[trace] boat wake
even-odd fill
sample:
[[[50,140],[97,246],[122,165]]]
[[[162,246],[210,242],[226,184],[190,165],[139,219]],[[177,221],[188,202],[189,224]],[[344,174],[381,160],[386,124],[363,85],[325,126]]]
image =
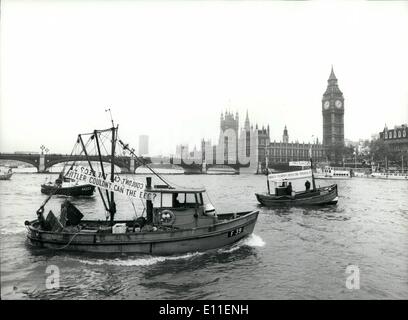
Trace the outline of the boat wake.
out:
[[[254,247],[262,247],[266,244],[260,236],[253,234],[239,241],[231,247],[227,249],[223,248],[218,249],[218,252],[223,253],[228,253],[233,252],[245,246]]]
[[[82,259],[78,260],[79,262],[90,265],[102,265],[125,266],[148,266],[162,262],[167,261],[185,259],[189,259],[198,256],[202,255],[205,253],[196,252],[194,253],[190,253],[178,256],[150,256],[135,258],[122,259],[118,258],[114,259],[104,259],[86,260]]]
[[[261,237],[255,234],[251,234],[251,235],[243,240],[243,245],[246,245],[252,247],[262,247],[266,244]]]
[[[81,263],[89,265],[96,265],[129,266],[127,267],[138,266],[148,266],[167,261],[182,260],[186,260],[206,254],[206,252],[195,252],[176,256],[152,256],[120,258],[110,259],[74,259]],[[262,247],[266,244],[259,235],[252,234],[246,238],[241,240],[231,247],[227,249],[221,248],[216,251],[219,253],[228,253],[233,252],[239,249],[244,246],[257,247]]]

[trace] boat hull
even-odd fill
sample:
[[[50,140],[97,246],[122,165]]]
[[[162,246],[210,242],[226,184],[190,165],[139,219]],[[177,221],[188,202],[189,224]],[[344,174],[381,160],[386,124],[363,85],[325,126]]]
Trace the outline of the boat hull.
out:
[[[53,194],[57,195],[74,196],[92,196],[94,192],[95,188],[93,185],[85,184],[86,185],[81,185],[70,187],[64,187],[58,188],[54,185],[48,185],[44,184],[42,185],[41,186],[41,192],[48,195]]]
[[[210,250],[226,246],[236,242],[252,233],[260,211],[251,211],[253,212],[244,213],[237,218],[221,222],[211,226],[189,229],[179,229],[168,231],[140,232],[133,232],[121,234],[101,233],[94,233],[90,234],[85,232],[71,233],[42,231],[36,228],[36,220],[29,224],[27,238],[30,244],[45,248],[82,252],[103,253],[135,253],[157,255],[167,255]]]
[[[328,187],[319,188],[315,191],[305,192],[296,194],[294,197],[290,196],[276,196],[268,194],[255,194],[259,203],[264,206],[270,207],[279,206],[297,206],[320,205],[328,205],[337,203],[338,199],[337,185],[335,184]]]

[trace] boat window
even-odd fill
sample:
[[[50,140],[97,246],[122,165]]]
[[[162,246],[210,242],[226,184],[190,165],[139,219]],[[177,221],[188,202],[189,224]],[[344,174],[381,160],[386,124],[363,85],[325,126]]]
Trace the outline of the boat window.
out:
[[[190,203],[194,203],[195,205],[196,201],[195,194],[193,193],[187,193],[186,196],[186,204],[188,203],[192,204]]]
[[[163,193],[162,196],[162,207],[173,207],[173,199],[172,194],[168,193]]]
[[[196,194],[194,193],[175,193],[171,196],[173,196],[173,207],[177,208],[178,207],[189,207],[192,205],[196,205],[198,199],[196,199]]]
[[[185,203],[185,194],[183,193],[175,193],[171,196],[173,196],[174,207],[180,207],[184,205]]]

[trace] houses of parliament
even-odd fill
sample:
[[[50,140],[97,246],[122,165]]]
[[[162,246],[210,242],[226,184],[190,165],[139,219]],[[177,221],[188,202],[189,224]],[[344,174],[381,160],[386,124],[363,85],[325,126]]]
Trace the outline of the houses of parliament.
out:
[[[338,82],[332,67],[327,87],[323,95],[321,108],[323,120],[323,144],[317,140],[312,143],[297,142],[291,142],[289,133],[290,129],[285,126],[282,130],[282,137],[281,141],[271,141],[269,125],[260,127],[255,123],[255,127],[250,123],[248,111],[246,115],[243,128],[240,129],[239,122],[239,114],[226,111],[220,115],[220,133],[218,145],[213,147],[215,152],[218,147],[225,162],[233,160],[236,164],[241,155],[238,152],[245,153],[244,156],[249,156],[251,152],[255,151],[256,155],[251,159],[256,159],[258,168],[265,168],[266,165],[270,166],[278,164],[286,164],[291,161],[307,161],[310,159],[309,150],[311,150],[313,159],[318,162],[330,160],[334,160],[334,149],[340,146],[344,146],[344,97],[338,86]],[[235,141],[229,139],[225,133],[229,129],[234,131],[236,137]],[[204,145],[210,142],[202,140],[201,152],[204,161],[206,158]],[[244,143],[245,148],[238,148],[239,143]],[[232,143],[237,144],[232,147]]]

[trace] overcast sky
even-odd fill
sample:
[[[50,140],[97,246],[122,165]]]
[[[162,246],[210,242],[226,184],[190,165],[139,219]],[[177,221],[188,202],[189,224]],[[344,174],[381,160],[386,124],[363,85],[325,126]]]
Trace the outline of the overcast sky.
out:
[[[326,87],[332,64],[345,98],[345,138],[355,140],[367,138],[383,129],[384,125],[393,126],[408,122],[408,2],[385,2],[291,2],[201,1],[197,2],[91,1],[3,1],[1,5],[1,70],[0,151],[40,151],[39,146],[44,143],[52,152],[70,152],[78,133],[110,126],[109,116],[103,111],[110,105],[115,119],[120,126],[120,136],[136,148],[139,134],[149,134],[151,154],[174,153],[177,143],[199,144],[202,137],[217,140],[219,132],[219,115],[226,109],[240,113],[242,126],[247,108],[252,123],[270,124],[272,139],[280,140],[284,124],[288,126],[290,140],[309,141],[312,135],[322,137],[321,99]]]

